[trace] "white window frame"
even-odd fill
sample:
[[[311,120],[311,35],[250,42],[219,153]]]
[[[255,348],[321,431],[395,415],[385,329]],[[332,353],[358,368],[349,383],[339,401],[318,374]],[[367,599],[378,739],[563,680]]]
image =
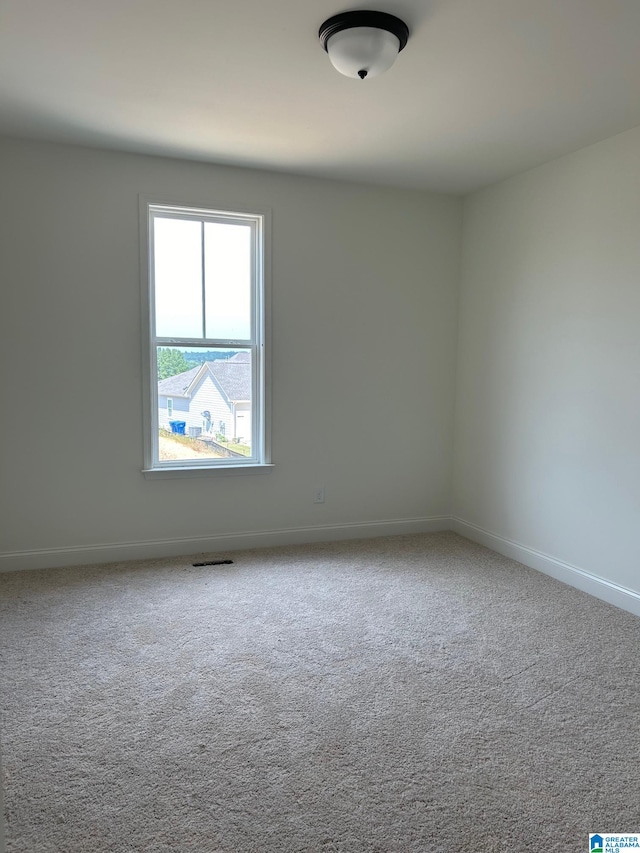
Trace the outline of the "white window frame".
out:
[[[140,216],[143,343],[143,377],[144,477],[161,478],[266,472],[272,468],[270,453],[270,327],[269,318],[270,294],[270,211],[223,206],[197,205],[158,200],[140,196]],[[153,254],[153,216],[162,214],[189,220],[246,224],[252,227],[251,336],[241,339],[164,337],[156,335]],[[176,460],[160,461],[158,447],[159,418],[158,411],[157,347],[179,347],[241,349],[251,353],[252,399],[252,457],[243,458]]]

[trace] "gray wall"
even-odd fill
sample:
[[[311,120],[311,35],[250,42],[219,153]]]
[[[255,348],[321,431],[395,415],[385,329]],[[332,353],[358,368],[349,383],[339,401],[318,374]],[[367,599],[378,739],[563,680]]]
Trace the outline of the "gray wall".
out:
[[[444,196],[339,183],[142,156],[7,140],[0,142],[2,300],[0,344],[3,397],[2,457],[0,568],[112,559],[127,552],[109,547],[118,543],[142,543],[137,554],[193,551],[192,539],[255,531],[283,531],[290,539],[299,528],[322,527],[324,538],[336,538],[353,525],[371,523],[370,532],[385,531],[380,521],[425,519],[450,512],[455,349],[461,225],[461,200]],[[145,480],[142,474],[141,335],[138,226],[138,194],[186,203],[273,209],[273,472],[268,475],[182,480]],[[326,503],[313,505],[314,487],[326,486]]]
[[[640,588],[640,236],[640,129],[635,129],[470,196],[465,201],[455,437],[454,514],[477,527],[638,592]]]
[[[640,129],[623,134],[468,197],[463,206],[459,199],[79,148],[7,141],[0,143],[2,298],[0,341],[4,411],[0,449],[0,568],[117,558],[133,543],[132,555],[194,551],[209,537],[265,532],[286,541],[317,534],[320,538],[426,527],[431,517],[446,527],[449,514],[489,534],[640,592],[640,550],[635,533],[640,515],[640,398],[637,391],[640,375]],[[273,474],[232,478],[146,481],[142,475],[140,320],[138,266],[138,193],[195,203],[273,208]],[[315,485],[326,485],[326,504],[312,504]]]
[[[3,776],[1,752],[2,750],[2,742],[0,736],[0,853],[5,853],[5,820],[4,813]]]

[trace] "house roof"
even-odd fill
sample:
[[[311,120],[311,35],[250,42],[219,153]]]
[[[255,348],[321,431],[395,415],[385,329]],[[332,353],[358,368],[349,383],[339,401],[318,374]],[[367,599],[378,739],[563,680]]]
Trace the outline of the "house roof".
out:
[[[236,402],[251,400],[251,372],[250,355],[246,353],[238,353],[229,359],[218,359],[214,361],[208,361],[189,370],[158,382],[158,394],[173,397],[190,397],[197,383],[201,377],[207,371],[211,374],[229,400]]]
[[[190,396],[188,390],[196,376],[201,371],[201,364],[187,371],[167,378],[158,382],[158,393],[162,395],[171,396],[181,396],[185,397]]]
[[[246,360],[233,358],[228,360],[218,360],[206,363],[208,368],[220,385],[227,397],[233,401],[249,401],[251,397],[251,368],[248,354],[239,354],[247,356]]]

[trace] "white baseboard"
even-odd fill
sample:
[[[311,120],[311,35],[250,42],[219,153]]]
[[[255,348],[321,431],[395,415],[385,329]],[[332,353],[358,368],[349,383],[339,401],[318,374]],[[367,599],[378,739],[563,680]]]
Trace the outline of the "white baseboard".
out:
[[[490,549],[585,592],[599,599],[628,611],[640,617],[640,594],[632,590],[609,581],[536,550],[504,538],[457,517],[451,517],[450,529],[455,532]]]
[[[233,533],[207,536],[106,544],[0,553],[0,572],[116,562],[125,560],[148,559],[206,553],[218,553],[251,548],[303,544],[318,542],[418,533],[438,532],[450,529],[450,519],[447,515],[421,518],[385,520],[347,524],[328,525]]]
[[[201,554],[217,554],[250,548],[278,546],[417,533],[427,533],[451,530],[490,549],[590,594],[597,598],[640,616],[640,594],[536,550],[500,536],[458,517],[434,516],[419,518],[383,520],[353,523],[230,533],[219,535],[79,546],[0,553],[0,572],[58,567]]]

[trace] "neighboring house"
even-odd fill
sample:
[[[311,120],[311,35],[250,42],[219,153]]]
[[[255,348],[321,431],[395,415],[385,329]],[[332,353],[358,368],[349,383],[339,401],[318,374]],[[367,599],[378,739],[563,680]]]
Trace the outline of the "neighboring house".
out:
[[[206,362],[187,371],[158,382],[158,411],[160,428],[171,430],[171,421],[183,421],[186,425],[186,434],[221,435],[230,440],[236,439],[245,444],[251,444],[251,368],[249,353],[238,353],[231,358]]]

